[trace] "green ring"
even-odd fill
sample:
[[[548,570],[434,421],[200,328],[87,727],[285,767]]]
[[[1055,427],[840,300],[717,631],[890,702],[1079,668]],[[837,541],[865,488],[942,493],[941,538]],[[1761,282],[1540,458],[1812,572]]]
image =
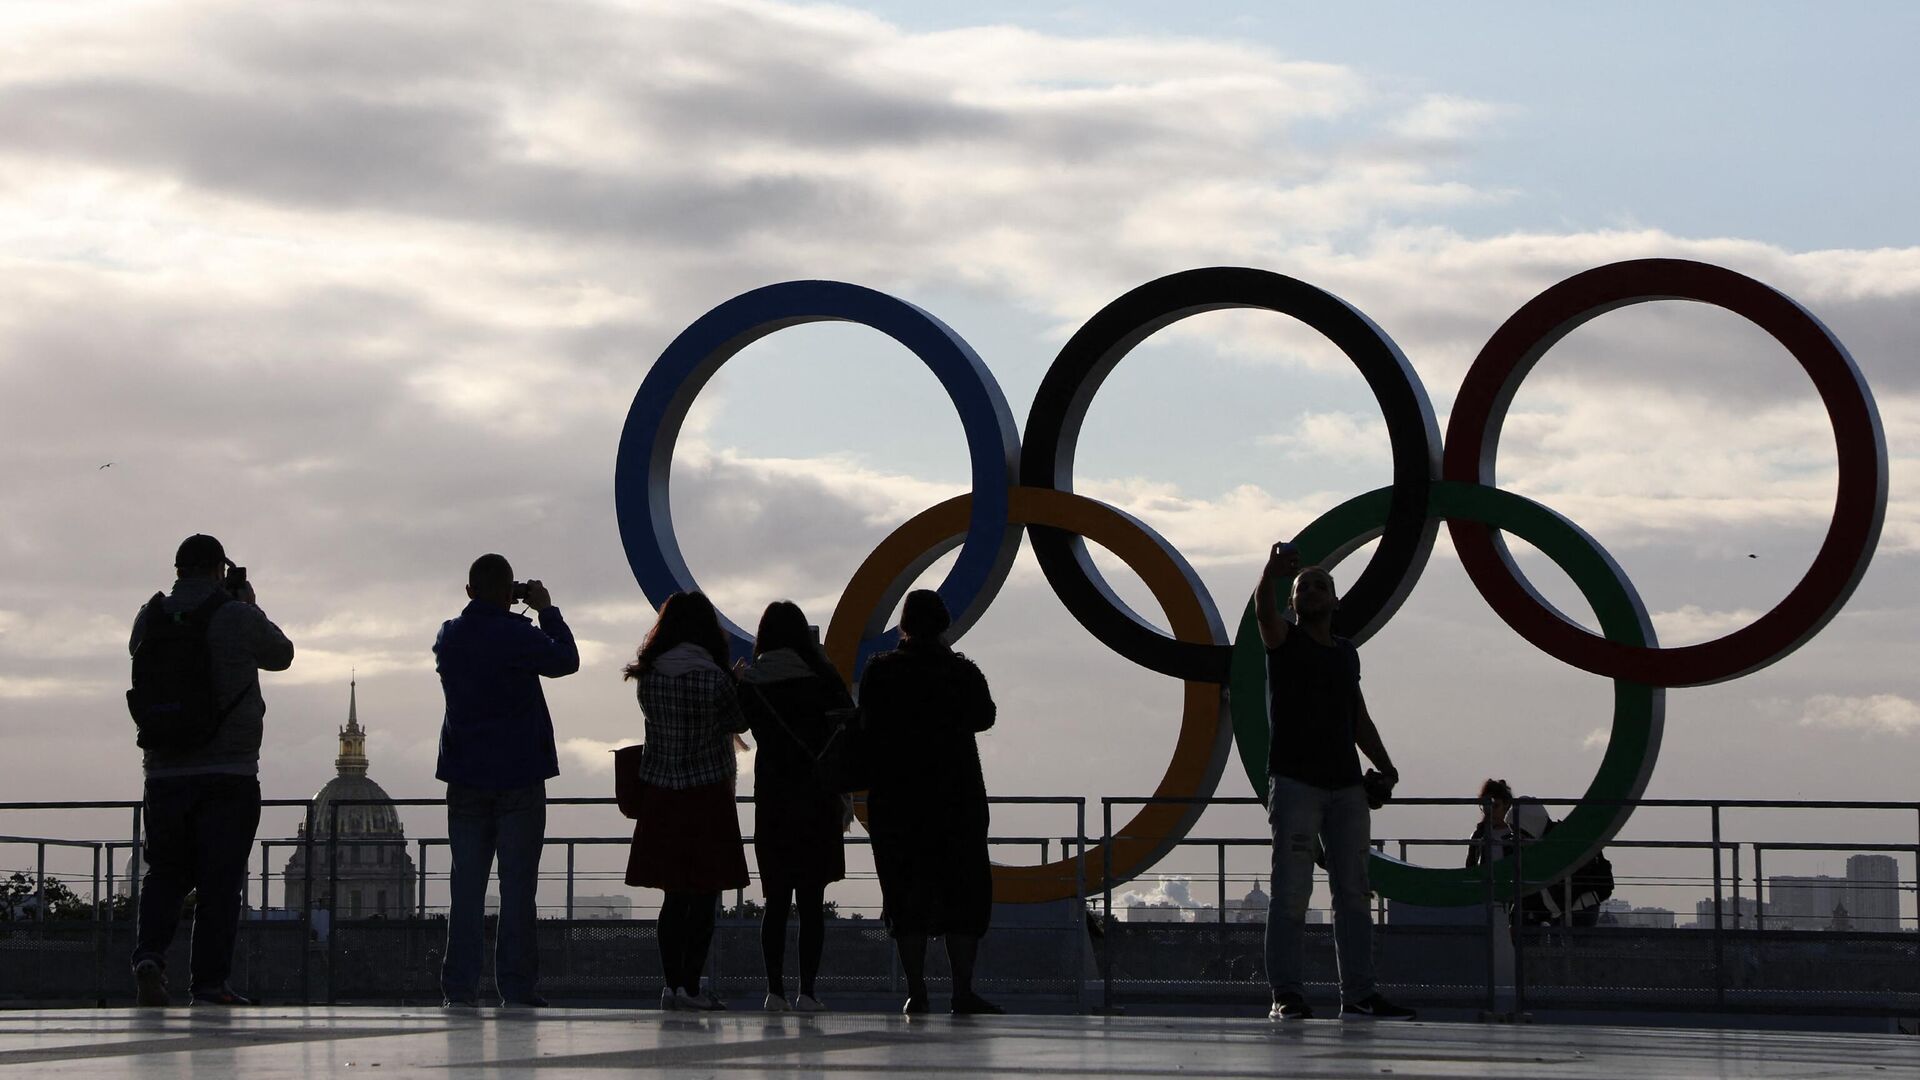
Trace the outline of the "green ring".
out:
[[[1435,481],[1427,510],[1432,517],[1466,519],[1506,531],[1532,544],[1567,573],[1595,613],[1605,638],[1639,648],[1656,640],[1642,603],[1625,575],[1593,539],[1557,513],[1520,495],[1477,484]],[[1634,800],[1644,792],[1658,751],[1664,720],[1664,691],[1657,687],[1615,679],[1613,722],[1606,753],[1585,797],[1590,800]],[[1233,647],[1230,702],[1236,744],[1255,793],[1266,800],[1268,732],[1265,659],[1251,598],[1240,622]],[[1527,847],[1524,862],[1526,891],[1556,882],[1584,863],[1617,833],[1633,811],[1630,805],[1599,805],[1589,802],[1574,808],[1546,839]],[[1421,867],[1374,851],[1368,868],[1375,893],[1415,905],[1442,907],[1482,903],[1487,892],[1485,869]],[[1341,559],[1382,533],[1392,491],[1382,487],[1345,502],[1314,521],[1295,539],[1303,565],[1335,566]],[[1491,867],[1497,894],[1511,896],[1513,887],[1512,859],[1502,859]]]

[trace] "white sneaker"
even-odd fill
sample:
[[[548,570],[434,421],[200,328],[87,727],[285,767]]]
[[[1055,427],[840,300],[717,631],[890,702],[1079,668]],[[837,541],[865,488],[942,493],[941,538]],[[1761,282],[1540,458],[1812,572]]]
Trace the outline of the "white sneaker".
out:
[[[771,992],[766,995],[763,1004],[763,1009],[767,1012],[783,1012],[794,1011],[785,998]]]
[[[804,1013],[813,1013],[829,1011],[829,1007],[825,1003],[810,995],[802,994],[795,998],[792,1004],[793,1011]]]

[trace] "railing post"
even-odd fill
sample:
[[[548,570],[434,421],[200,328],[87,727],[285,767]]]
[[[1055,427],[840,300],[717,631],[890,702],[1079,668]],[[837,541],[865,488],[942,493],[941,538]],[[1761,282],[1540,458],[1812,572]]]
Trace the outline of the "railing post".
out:
[[[1497,907],[1493,865],[1495,854],[1493,830],[1490,825],[1485,831],[1481,841],[1483,848],[1482,865],[1485,885],[1486,927],[1486,1018],[1491,1021],[1497,1017]]]
[[[1227,921],[1226,911],[1227,905],[1226,866],[1227,849],[1225,842],[1220,842],[1217,846],[1217,885],[1218,897],[1217,922],[1224,927]]]
[[[100,911],[100,844],[94,844],[94,1007],[105,1010],[108,1003],[108,973],[106,969],[106,942],[100,938],[100,917],[105,914]],[[113,860],[109,856],[108,865],[113,865]]]
[[[1524,907],[1524,850],[1526,838],[1517,825],[1518,817],[1516,813],[1513,834],[1514,863],[1513,874],[1514,883],[1511,927],[1514,961],[1514,1017],[1517,1022],[1525,1012],[1524,987],[1525,983],[1524,962],[1524,937],[1527,925]]]
[[[1764,913],[1765,903],[1762,891],[1762,884],[1764,880],[1762,867],[1763,845],[1759,842],[1754,842],[1753,846],[1755,870],[1755,886],[1754,890],[1755,906],[1755,930],[1764,930]]]
[[[1102,847],[1104,904],[1103,917],[1105,930],[1102,954],[1102,1014],[1110,1016],[1113,1012],[1113,972],[1114,954],[1118,945],[1119,935],[1117,927],[1118,922],[1113,910],[1112,806],[1108,798],[1102,797],[1103,825]]]
[[[426,895],[428,879],[427,860],[428,844],[423,837],[417,841],[418,854],[417,865],[417,904],[418,912],[417,917],[423,921],[426,917],[425,913],[426,905]]]
[[[1084,795],[1076,798],[1076,829],[1077,853],[1075,858],[1076,936],[1080,961],[1074,975],[1076,1006],[1081,1014],[1088,1013],[1085,973],[1087,962],[1091,957],[1091,936],[1088,932],[1087,923],[1085,847],[1086,835],[1086,804]]]
[[[1720,807],[1717,802],[1710,805],[1713,881],[1713,938],[1715,983],[1714,990],[1715,1011],[1724,1012],[1726,986],[1724,962],[1723,899],[1723,886],[1721,860],[1721,820]]]
[[[310,799],[305,805],[305,825],[301,843],[303,863],[302,894],[301,983],[301,1001],[303,1005],[311,1003],[311,960],[313,951],[312,932],[312,913],[314,905],[314,874],[313,859],[315,822],[313,804]]]
[[[258,919],[265,919],[265,913],[269,906],[270,897],[269,892],[270,874],[270,851],[272,844],[266,841],[261,841],[261,889]]]
[[[327,1003],[330,1007],[336,1003],[335,955],[340,926],[338,895],[338,876],[339,800],[329,803],[329,835],[327,839],[328,883],[327,899],[328,925],[326,952]]]
[[[1741,894],[1741,871],[1740,844],[1736,842],[1731,845],[1731,874],[1732,912],[1733,928],[1740,929],[1743,925],[1743,913]]]

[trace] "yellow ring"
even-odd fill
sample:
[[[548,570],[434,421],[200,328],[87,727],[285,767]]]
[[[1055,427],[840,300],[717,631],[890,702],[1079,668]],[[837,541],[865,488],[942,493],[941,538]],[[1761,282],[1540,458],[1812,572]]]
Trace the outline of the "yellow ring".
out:
[[[1154,796],[1198,800],[1191,804],[1145,804],[1114,836],[1111,855],[1114,885],[1128,881],[1157,862],[1191,830],[1218,784],[1231,748],[1231,726],[1225,722],[1223,685],[1189,680],[1185,684],[1182,720],[1174,752]],[[1175,637],[1183,642],[1216,643],[1201,599],[1193,592],[1162,540],[1133,518],[1102,503],[1066,491],[1017,486],[1010,492],[1009,523],[1055,527],[1087,538],[1119,557],[1143,580],[1165,612]],[[824,649],[835,666],[851,683],[861,638],[881,631],[903,593],[930,563],[959,543],[966,533],[973,496],[961,494],[918,514],[881,542],[850,580],[830,621]],[[1006,903],[1042,902],[1075,897],[1076,858],[1071,855],[1040,866],[994,865],[994,901]],[[1096,842],[1087,849],[1085,893],[1106,889],[1101,847]],[[864,801],[855,805],[865,826]]]

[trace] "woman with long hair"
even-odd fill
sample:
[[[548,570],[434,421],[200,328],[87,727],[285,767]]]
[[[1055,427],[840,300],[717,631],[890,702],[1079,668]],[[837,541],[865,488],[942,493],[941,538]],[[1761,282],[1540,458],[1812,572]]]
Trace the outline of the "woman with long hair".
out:
[[[1481,786],[1478,799],[1481,810],[1481,817],[1472,834],[1466,857],[1466,867],[1471,868],[1480,865],[1486,855],[1487,844],[1490,837],[1495,849],[1495,857],[1499,856],[1512,839],[1509,816],[1513,802],[1513,795],[1510,785],[1503,779],[1487,778]]]
[[[988,847],[988,805],[975,735],[992,727],[996,711],[985,677],[971,661],[952,650],[943,637],[952,619],[937,592],[917,589],[905,598],[898,649],[870,658],[862,677],[859,704],[874,779],[868,796],[869,826],[888,928],[895,940],[909,992],[904,1013],[928,1013],[930,1006],[924,975],[927,937],[944,935],[952,974],[951,1011],[959,1015],[1003,1012],[973,990],[973,976],[979,940],[988,927],[993,897]]]
[[[768,989],[764,1004],[768,1011],[818,1012],[826,1009],[815,987],[824,945],[824,897],[827,884],[844,879],[845,800],[815,780],[815,764],[835,732],[832,712],[852,705],[844,680],[826,660],[800,607],[784,599],[768,605],[758,625],[751,664],[740,667],[741,701],[755,736],[754,792],[755,804],[754,848],[766,905],[761,934]],[[784,966],[787,922],[796,900],[799,918],[799,994],[789,1001],[785,991]]]
[[[736,770],[733,748],[736,734],[748,729],[730,673],[722,666],[729,650],[712,602],[697,591],[670,595],[624,677],[635,681],[645,726],[640,802],[625,880],[628,885],[662,889],[666,893],[656,928],[664,975],[662,1009],[717,1010],[725,1005],[700,987],[721,891],[746,887],[749,881],[734,801]]]

